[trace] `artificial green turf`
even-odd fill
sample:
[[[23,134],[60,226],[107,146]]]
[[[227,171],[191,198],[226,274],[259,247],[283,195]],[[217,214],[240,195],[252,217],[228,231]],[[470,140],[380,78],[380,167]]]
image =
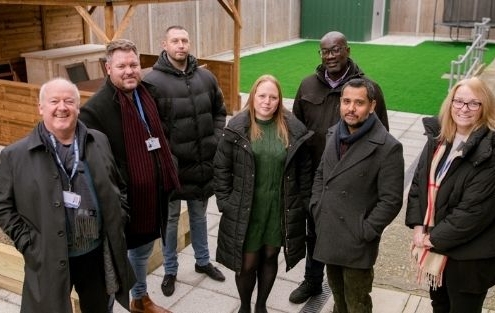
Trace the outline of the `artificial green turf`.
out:
[[[414,47],[366,44],[360,43],[350,43],[351,51],[351,57],[369,77],[378,82],[384,92],[387,108],[391,110],[424,114],[437,114],[440,106],[447,93],[449,81],[441,76],[450,72],[450,65],[452,60],[465,53],[468,43],[456,42],[438,42],[428,41]],[[319,48],[319,41],[306,41],[297,44],[252,55],[241,58],[241,80],[240,91],[248,93],[253,82],[262,74],[271,74],[277,77],[281,83],[284,98],[294,98],[301,79],[312,74],[317,66],[321,61],[317,52]],[[495,45],[489,44],[485,52],[484,59],[485,64],[489,64],[495,57]]]

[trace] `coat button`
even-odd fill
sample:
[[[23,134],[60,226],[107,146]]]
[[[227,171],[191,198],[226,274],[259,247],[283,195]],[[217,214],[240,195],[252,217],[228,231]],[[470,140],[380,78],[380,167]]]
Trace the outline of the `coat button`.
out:
[[[55,207],[60,207],[61,206],[61,202],[59,201],[55,201],[54,203]]]
[[[67,263],[67,261],[66,260],[62,260],[59,262],[61,268],[62,267],[66,267]]]
[[[64,232],[62,231],[58,231],[57,234],[59,237],[63,237],[64,236]]]

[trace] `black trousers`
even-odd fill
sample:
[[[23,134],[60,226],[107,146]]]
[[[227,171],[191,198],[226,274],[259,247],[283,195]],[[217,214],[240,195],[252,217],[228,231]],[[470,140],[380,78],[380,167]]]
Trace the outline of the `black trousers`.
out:
[[[495,258],[479,260],[460,261],[448,258],[442,279],[442,286],[434,290],[430,288],[430,296],[434,313],[481,313],[483,305],[488,289],[495,284]]]
[[[69,258],[71,289],[74,287],[79,297],[80,308],[83,313],[107,313],[108,311],[110,296],[106,293],[106,288],[103,261],[103,252],[102,245],[101,246],[83,255]]]
[[[305,280],[313,284],[317,284],[321,285],[323,281],[324,274],[325,264],[317,260],[313,259],[316,241],[315,224],[313,219],[308,213],[307,220],[307,250],[305,268]]]

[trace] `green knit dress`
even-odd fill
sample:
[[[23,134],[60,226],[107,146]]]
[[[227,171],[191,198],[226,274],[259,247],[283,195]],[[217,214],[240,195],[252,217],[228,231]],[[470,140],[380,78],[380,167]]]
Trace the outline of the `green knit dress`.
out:
[[[281,215],[281,190],[284,166],[287,154],[287,152],[282,141],[277,134],[276,124],[273,119],[268,121],[256,120],[263,133],[262,138],[251,143],[254,156],[256,169],[254,195],[249,224],[246,236],[244,247],[244,252],[253,252],[257,251],[264,245],[268,245],[278,247],[282,246]]]

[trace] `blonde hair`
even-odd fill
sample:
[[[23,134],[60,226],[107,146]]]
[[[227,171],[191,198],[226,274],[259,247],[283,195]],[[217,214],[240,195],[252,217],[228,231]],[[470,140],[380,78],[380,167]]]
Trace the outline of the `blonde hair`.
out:
[[[255,118],[254,97],[258,87],[261,83],[266,82],[270,82],[274,83],[278,91],[279,102],[276,110],[274,113],[274,120],[276,124],[278,137],[281,139],[285,147],[288,147],[289,141],[288,129],[286,121],[284,116],[290,112],[284,107],[282,102],[283,100],[281,88],[280,84],[274,76],[270,75],[262,75],[256,80],[252,86],[246,103],[243,110],[249,111],[250,121],[250,140],[253,141],[259,140],[262,136],[262,131],[256,122]]]
[[[486,126],[491,130],[495,130],[495,96],[487,85],[483,81],[476,77],[473,77],[464,79],[456,83],[449,92],[440,109],[439,118],[441,129],[439,137],[440,140],[445,140],[452,143],[456,133],[457,127],[452,117],[451,113],[452,101],[458,88],[462,86],[467,86],[480,102],[481,106],[479,110],[481,110],[481,115],[479,119],[475,124],[472,130],[476,130],[482,126]]]

